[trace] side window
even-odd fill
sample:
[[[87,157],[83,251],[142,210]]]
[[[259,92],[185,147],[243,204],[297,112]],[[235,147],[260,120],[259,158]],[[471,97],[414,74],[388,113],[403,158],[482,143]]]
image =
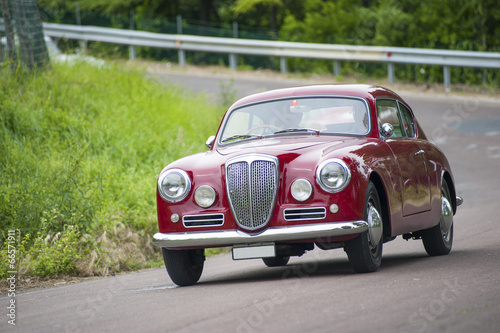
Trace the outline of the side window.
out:
[[[407,138],[408,137],[414,137],[415,135],[415,130],[414,123],[412,115],[410,111],[404,104],[400,103],[398,103],[400,108],[403,127],[406,133]]]
[[[394,129],[393,136],[392,134],[391,138],[400,138],[405,136],[405,133],[401,125],[400,120],[398,114],[398,108],[395,100],[384,99],[376,100],[377,112],[377,116],[379,124],[378,123],[379,128],[383,123],[388,123],[392,125]]]

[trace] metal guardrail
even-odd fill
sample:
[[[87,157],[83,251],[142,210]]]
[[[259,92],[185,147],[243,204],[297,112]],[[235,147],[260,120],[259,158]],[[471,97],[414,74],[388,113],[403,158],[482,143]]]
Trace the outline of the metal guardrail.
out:
[[[450,88],[450,66],[485,68],[500,68],[500,53],[486,52],[442,50],[394,47],[363,46],[305,43],[225,38],[199,36],[176,34],[164,34],[131,30],[125,30],[92,26],[84,26],[43,23],[45,34],[51,37],[73,39],[84,41],[96,41],[133,46],[140,46],[173,49],[179,50],[179,65],[185,65],[185,51],[199,51],[229,54],[230,69],[236,69],[236,54],[279,57],[282,72],[286,72],[286,58],[295,57],[299,58],[322,59],[334,61],[334,71],[337,76],[339,70],[338,61],[382,62],[388,64],[388,70],[389,82],[394,83],[394,64],[419,64],[443,66],[445,87]]]

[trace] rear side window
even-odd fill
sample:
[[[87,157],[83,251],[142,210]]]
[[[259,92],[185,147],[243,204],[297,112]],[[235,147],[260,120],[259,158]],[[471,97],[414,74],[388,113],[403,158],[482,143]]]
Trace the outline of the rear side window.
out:
[[[409,109],[403,104],[399,102],[398,104],[399,104],[401,115],[402,124],[407,137],[414,137],[415,135],[415,129],[414,124],[413,117]]]

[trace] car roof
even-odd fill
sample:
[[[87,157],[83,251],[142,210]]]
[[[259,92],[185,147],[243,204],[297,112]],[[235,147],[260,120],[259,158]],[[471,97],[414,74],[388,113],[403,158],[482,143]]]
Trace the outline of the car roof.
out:
[[[374,100],[380,97],[392,98],[402,100],[401,97],[391,90],[383,87],[363,84],[321,84],[317,85],[312,85],[279,89],[254,94],[243,98],[234,103],[230,109],[232,109],[247,104],[270,100],[303,96],[350,96],[359,97],[370,100]]]

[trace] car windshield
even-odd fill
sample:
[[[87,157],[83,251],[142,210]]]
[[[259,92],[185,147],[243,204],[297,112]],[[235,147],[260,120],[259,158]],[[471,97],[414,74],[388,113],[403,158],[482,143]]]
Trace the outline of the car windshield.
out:
[[[354,98],[307,97],[303,98],[287,99],[264,102],[243,107],[233,110],[228,116],[219,139],[222,144],[248,139],[258,139],[265,136],[299,134],[321,134],[358,135],[365,135],[369,133],[370,124],[367,106],[363,100]]]

